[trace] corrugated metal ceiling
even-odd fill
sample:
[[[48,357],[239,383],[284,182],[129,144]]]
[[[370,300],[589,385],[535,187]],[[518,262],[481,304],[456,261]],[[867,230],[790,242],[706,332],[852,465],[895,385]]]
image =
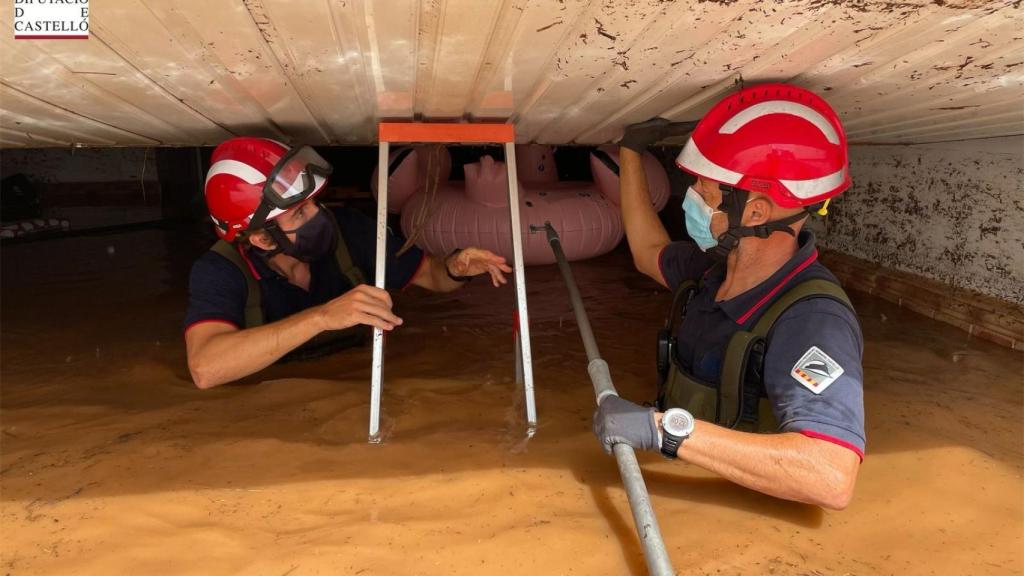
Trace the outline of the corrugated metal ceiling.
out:
[[[195,0],[91,0],[89,40],[16,40],[8,32],[0,45],[0,147],[207,145],[235,134],[253,134],[315,144],[370,144],[378,119],[511,119],[522,142],[598,144],[619,138],[623,125],[657,115],[693,120],[740,81],[788,80],[821,92],[840,113],[852,142],[914,143],[1024,134],[1024,18],[1019,0],[986,2],[963,0],[804,0],[800,1],[708,0]],[[0,3],[0,29],[13,30],[11,2]]]

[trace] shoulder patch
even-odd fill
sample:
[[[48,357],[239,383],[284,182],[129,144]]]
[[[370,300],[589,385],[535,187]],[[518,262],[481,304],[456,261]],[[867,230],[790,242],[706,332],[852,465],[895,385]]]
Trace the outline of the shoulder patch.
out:
[[[791,370],[791,376],[810,391],[816,394],[820,394],[844,373],[844,369],[835,361],[816,346],[812,346],[797,362]]]

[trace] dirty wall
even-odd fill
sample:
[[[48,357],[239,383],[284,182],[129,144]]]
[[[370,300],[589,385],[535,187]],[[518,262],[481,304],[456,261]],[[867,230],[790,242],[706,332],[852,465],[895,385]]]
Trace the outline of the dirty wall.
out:
[[[851,173],[854,184],[850,192],[843,196],[831,212],[821,235],[824,246],[889,267],[917,274],[961,288],[965,288],[1024,305],[1024,136],[948,143],[901,146],[851,146]]]

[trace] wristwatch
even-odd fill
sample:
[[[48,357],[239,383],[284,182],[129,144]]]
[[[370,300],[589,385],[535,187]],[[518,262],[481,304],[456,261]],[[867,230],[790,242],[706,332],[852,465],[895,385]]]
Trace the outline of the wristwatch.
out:
[[[669,459],[676,459],[679,446],[693,433],[695,425],[694,417],[687,411],[679,408],[672,408],[663,413],[661,423],[663,434],[661,449],[662,455]]]

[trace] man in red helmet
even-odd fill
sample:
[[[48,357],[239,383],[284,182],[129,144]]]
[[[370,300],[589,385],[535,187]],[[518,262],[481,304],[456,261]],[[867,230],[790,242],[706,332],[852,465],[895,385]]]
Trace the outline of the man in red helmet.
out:
[[[801,227],[811,212],[824,214],[828,201],[850,186],[845,135],[837,116],[823,99],[804,89],[782,83],[745,88],[719,102],[696,126],[657,119],[628,127],[621,143],[621,212],[636,268],[676,293],[675,305],[659,341],[659,386],[657,408],[643,407],[614,396],[603,397],[594,419],[594,431],[607,451],[619,442],[698,465],[746,487],[783,498],[839,509],[849,505],[865,445],[862,387],[862,335],[855,313],[833,275],[817,259],[814,235]],[[676,164],[697,178],[682,202],[690,241],[672,242],[651,206],[639,154],[652,142],[694,129]]]
[[[281,359],[318,356],[363,341],[366,333],[360,324],[389,331],[403,323],[394,313],[388,292],[365,283],[375,270],[376,223],[356,211],[328,209],[316,203],[314,197],[324,189],[332,167],[310,147],[289,148],[273,140],[243,137],[227,140],[214,150],[205,185],[205,198],[220,241],[196,261],[191,270],[189,304],[184,324],[189,369],[198,388],[205,389],[243,378]],[[413,284],[436,292],[458,289],[476,275],[489,274],[495,287],[507,282],[503,273],[512,272],[502,257],[478,248],[459,249],[446,257],[432,256],[414,247],[398,255],[403,240],[388,232],[386,288],[401,288]]]

